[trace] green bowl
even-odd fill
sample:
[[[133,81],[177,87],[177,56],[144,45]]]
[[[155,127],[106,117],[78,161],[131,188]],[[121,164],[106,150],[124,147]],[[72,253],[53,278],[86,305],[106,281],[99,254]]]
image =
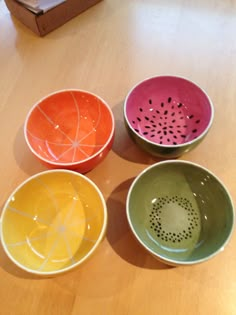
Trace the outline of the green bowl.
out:
[[[145,169],[133,182],[128,192],[126,208],[128,221],[133,233],[141,245],[150,253],[158,259],[170,265],[189,265],[199,263],[208,260],[223,250],[230,238],[233,230],[234,220],[234,212],[232,200],[226,188],[218,178],[208,170],[196,164],[179,160],[177,161],[166,161],[154,164]]]

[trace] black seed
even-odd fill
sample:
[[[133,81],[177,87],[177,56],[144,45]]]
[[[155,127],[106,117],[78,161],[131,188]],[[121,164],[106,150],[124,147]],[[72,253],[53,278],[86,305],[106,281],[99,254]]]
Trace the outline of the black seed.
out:
[[[157,127],[154,123],[152,126],[156,128]]]
[[[132,121],[133,124],[135,124],[135,121]]]
[[[164,107],[164,103],[162,101],[161,106],[162,107]]]
[[[144,110],[141,108],[139,108],[140,112],[142,112]]]
[[[178,108],[181,108],[182,107],[182,103],[179,103],[178,106]]]
[[[183,112],[179,111],[179,115],[180,114]]]
[[[161,122],[160,124],[159,122],[159,126],[162,126]]]
[[[160,139],[163,139],[163,136],[160,136]]]
[[[172,143],[175,145],[177,145],[177,143],[175,142]]]
[[[168,113],[168,111],[166,109],[164,112],[164,115],[167,115]]]
[[[163,127],[163,130],[166,130],[167,128],[168,127]]]
[[[173,104],[171,108],[174,109],[174,105]]]
[[[139,130],[137,129],[133,129],[137,132],[139,132]]]
[[[185,128],[187,128],[187,125],[182,126]]]
[[[154,115],[151,117],[156,118],[156,116]]]
[[[176,121],[177,120],[172,120],[172,123],[175,123]]]
[[[172,99],[170,96],[168,99],[168,103],[170,103]]]
[[[197,119],[196,124],[200,123],[200,120],[198,120]]]
[[[143,135],[147,135],[149,133],[147,132],[143,132]]]
[[[178,125],[177,124],[177,128],[180,128],[182,126]]]
[[[175,115],[175,112],[174,112],[170,115],[173,116]]]
[[[164,131],[164,135],[167,135],[167,133],[168,132]]]
[[[155,132],[155,129],[152,129],[151,132]]]
[[[171,126],[170,124],[169,128],[173,128],[172,124]]]
[[[182,138],[186,138],[186,135],[181,135]]]
[[[160,114],[159,110],[156,110],[157,113]]]
[[[152,120],[150,120],[151,123],[156,123]]]
[[[192,130],[193,133],[196,133],[197,131],[197,129]]]
[[[171,130],[168,132],[171,134],[173,134],[173,131]]]
[[[161,133],[161,130],[160,130],[156,133],[159,134]]]
[[[184,116],[180,117],[181,121],[184,117],[182,117]]]
[[[150,137],[152,138],[156,136],[152,134]]]
[[[148,126],[145,126],[146,129],[150,129],[152,127]]]
[[[195,116],[193,115],[191,115],[190,114],[189,119],[191,119]]]
[[[152,100],[150,98],[149,100],[149,104],[152,104]]]
[[[168,137],[167,141],[170,142],[170,139]]]
[[[177,130],[177,133],[181,133],[181,131],[179,130]]]
[[[162,144],[162,141],[160,141],[160,144]]]
[[[148,122],[149,121],[149,117],[145,116],[145,118]]]

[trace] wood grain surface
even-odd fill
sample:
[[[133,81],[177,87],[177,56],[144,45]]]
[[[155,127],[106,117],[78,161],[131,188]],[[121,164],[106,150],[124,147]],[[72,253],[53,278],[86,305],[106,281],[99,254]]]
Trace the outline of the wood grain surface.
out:
[[[0,245],[0,315],[186,315],[236,315],[236,237],[235,233],[225,250],[217,256],[205,263],[189,267],[169,267],[156,260],[137,244],[129,229],[125,213],[125,203],[127,192],[132,181],[144,168],[157,161],[136,147],[130,139],[125,129],[122,112],[124,99],[133,85],[147,77],[163,74],[171,74],[183,76],[196,82],[208,93],[215,107],[215,119],[209,134],[199,146],[180,158],[198,163],[210,169],[224,182],[235,201],[236,197],[236,169],[235,165],[236,149],[235,139],[236,129],[236,2],[228,0],[168,0],[105,0],[75,18],[43,38],[37,36],[10,15],[4,3],[0,0],[0,128],[1,132],[0,177],[0,207],[4,204],[9,195],[24,179],[46,169],[32,155],[25,144],[23,133],[23,124],[28,111],[37,100],[54,91],[67,88],[79,88],[98,94],[108,102],[112,109],[116,122],[116,133],[114,145],[108,156],[98,167],[87,174],[100,188],[107,202],[109,220],[106,236],[93,257],[79,268],[67,274],[48,279],[41,279],[26,273],[14,266],[6,256]]]

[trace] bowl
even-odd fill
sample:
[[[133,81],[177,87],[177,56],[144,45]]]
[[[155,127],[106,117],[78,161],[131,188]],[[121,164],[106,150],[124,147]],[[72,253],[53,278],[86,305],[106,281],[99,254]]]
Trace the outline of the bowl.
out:
[[[50,168],[62,168],[76,170],[81,173],[85,173],[89,171],[99,164],[105,157],[111,149],[114,139],[114,118],[111,110],[104,100],[94,94],[80,90],[62,90],[49,95],[36,103],[30,111],[27,116],[24,127],[24,133],[27,144],[32,153],[44,164]]]
[[[129,93],[126,98],[124,105],[124,120],[129,134],[136,144],[153,156],[165,158],[176,158],[191,150],[201,142],[208,132],[212,124],[214,115],[214,109],[211,100],[203,90],[194,83],[184,78],[175,76],[157,76],[145,80],[137,84]]]
[[[17,266],[26,271],[37,275],[46,276],[54,275],[71,270],[85,261],[94,253],[104,236],[107,223],[107,211],[106,204],[102,195],[98,188],[90,179],[79,173],[68,170],[48,170],[31,177],[21,184],[11,195],[5,204],[1,217],[1,239],[3,247],[7,255]]]
[[[204,262],[223,250],[230,238],[233,230],[234,220],[234,213],[232,200],[226,188],[220,180],[208,170],[197,164],[192,163],[179,160],[171,160],[157,163],[147,168],[137,176],[131,185],[128,194],[126,208],[128,221],[131,229],[138,242],[151,254],[156,258],[165,263],[171,265],[189,265]]]

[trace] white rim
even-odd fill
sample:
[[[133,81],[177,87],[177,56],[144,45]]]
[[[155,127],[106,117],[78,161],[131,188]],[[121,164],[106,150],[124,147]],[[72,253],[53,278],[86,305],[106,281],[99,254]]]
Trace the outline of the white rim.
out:
[[[139,138],[152,145],[157,145],[164,148],[169,148],[171,147],[176,148],[180,148],[189,145],[198,141],[198,140],[203,138],[207,133],[212,125],[214,117],[214,107],[212,102],[210,98],[204,89],[203,89],[194,82],[186,78],[181,76],[169,75],[161,75],[159,76],[155,76],[147,78],[137,83],[129,92],[125,99],[124,104],[124,114],[125,120],[129,127],[135,134]],[[196,138],[190,141],[175,145],[160,144],[149,140],[148,139],[141,136],[140,135],[140,134],[136,132],[130,123],[126,113],[127,111],[127,103],[129,98],[131,94],[137,87],[143,83],[156,78],[165,78],[163,77],[168,77],[173,78],[182,79],[192,84],[198,88],[200,90],[201,90],[206,97],[209,102],[211,110],[211,115],[210,120],[208,124],[203,133],[202,133]]]
[[[173,160],[167,160],[169,161],[164,161],[156,163],[150,166],[145,169],[135,178],[130,187],[128,193],[126,201],[126,213],[130,228],[132,232],[141,245],[150,253],[161,260],[171,264],[178,265],[190,265],[206,261],[215,256],[225,248],[229,241],[232,235],[235,222],[235,218],[234,209],[232,198],[228,190],[221,180],[214,174],[206,168],[196,163],[180,160],[175,161]],[[146,173],[153,168],[165,164],[187,164],[201,169],[205,171],[218,181],[225,191],[229,198],[232,210],[232,226],[230,231],[226,239],[220,248],[216,251],[210,255],[205,258],[200,259],[196,260],[184,261],[180,261],[168,258],[160,255],[155,252],[146,245],[138,235],[135,230],[133,226],[132,221],[130,217],[129,210],[130,196],[132,192],[134,186],[139,179]]]
[[[30,273],[39,275],[43,276],[60,274],[75,268],[81,264],[91,256],[101,242],[104,236],[106,230],[107,222],[107,208],[105,200],[101,192],[95,183],[86,176],[76,172],[68,170],[47,170],[49,171],[44,171],[37,174],[29,178],[20,184],[11,194],[8,198],[4,206],[0,219],[0,239],[5,252],[10,259],[20,268]],[[93,186],[99,195],[101,202],[102,200],[104,220],[102,228],[99,236],[93,247],[91,249],[82,259],[75,263],[65,268],[55,271],[46,272],[30,269],[21,264],[12,256],[8,250],[7,246],[5,244],[3,234],[3,229],[2,229],[5,212],[7,211],[8,204],[11,199],[19,189],[33,179],[41,176],[48,173],[68,173],[83,178]]]
[[[115,123],[114,116],[112,111],[106,102],[100,97],[93,93],[89,92],[85,90],[77,89],[62,89],[64,90],[59,90],[49,94],[41,99],[35,103],[28,113],[25,120],[24,127],[24,136],[27,144],[31,152],[41,160],[48,164],[59,166],[57,165],[64,166],[72,166],[81,164],[93,159],[97,156],[108,146],[112,139],[114,135],[115,129]],[[78,162],[66,162],[68,163],[60,162],[54,162],[50,160],[48,160],[37,153],[32,147],[28,139],[27,131],[27,127],[29,119],[32,113],[37,106],[43,101],[49,97],[63,92],[79,92],[86,93],[100,100],[105,106],[108,110],[110,114],[112,122],[112,129],[109,137],[105,144],[102,147],[102,148],[93,155],[85,159],[77,161]]]

